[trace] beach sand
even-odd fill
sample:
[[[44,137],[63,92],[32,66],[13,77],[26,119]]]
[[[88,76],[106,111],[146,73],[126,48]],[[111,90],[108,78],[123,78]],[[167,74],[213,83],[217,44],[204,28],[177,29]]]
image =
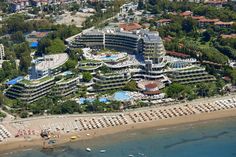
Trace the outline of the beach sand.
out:
[[[81,140],[85,140],[95,138],[101,136],[105,136],[109,134],[115,134],[115,133],[128,131],[142,129],[155,127],[160,128],[177,125],[191,123],[196,123],[204,121],[219,119],[224,118],[235,117],[236,115],[236,109],[229,109],[231,110],[218,111],[207,113],[198,114],[186,116],[178,117],[170,119],[166,119],[153,121],[142,123],[138,123],[118,126],[114,127],[104,128],[86,131],[82,131],[75,134],[75,133],[62,134],[57,140],[57,144],[53,146],[55,146],[56,147],[66,143],[73,142]],[[25,149],[38,148],[42,148],[43,144],[43,140],[38,136],[34,136],[29,140],[30,139],[18,138],[14,138],[10,139],[7,141],[0,144],[0,154],[8,153],[8,152],[20,150]],[[80,137],[76,139],[72,141],[70,138],[72,136],[76,136]]]

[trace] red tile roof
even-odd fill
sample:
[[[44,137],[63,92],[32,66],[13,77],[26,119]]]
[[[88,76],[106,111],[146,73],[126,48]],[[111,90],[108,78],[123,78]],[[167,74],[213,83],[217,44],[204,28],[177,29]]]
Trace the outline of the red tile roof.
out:
[[[155,83],[148,83],[150,84],[146,84],[145,87],[147,89],[152,89],[157,87],[157,84]]]
[[[165,37],[164,36],[164,41],[167,42],[168,42],[172,41],[173,37],[169,36]]]
[[[231,38],[236,38],[236,34],[224,35],[222,33],[221,37],[224,39]]]
[[[156,22],[162,23],[169,22],[173,21],[170,19],[161,19],[157,21]]]
[[[143,94],[150,95],[157,95],[161,93],[160,91],[146,91],[142,93],[145,93]]]
[[[192,16],[193,12],[189,11],[185,11],[185,12],[180,13],[180,16],[185,16],[183,17],[188,16]]]
[[[228,2],[228,0],[210,0],[204,3],[208,4],[224,4]]]
[[[219,19],[210,19],[205,18],[198,20],[199,22],[204,23],[214,23],[220,21]]]
[[[192,16],[193,19],[198,20],[205,19],[205,17],[203,16]]]
[[[123,23],[119,25],[120,28],[126,31],[132,31],[137,30],[142,28],[143,27],[139,24],[137,23],[133,23],[127,24]]]
[[[189,57],[191,56],[183,53],[172,51],[166,51],[166,54],[172,56],[183,58]]]
[[[231,78],[229,76],[225,76],[222,78],[226,81],[231,81]]]

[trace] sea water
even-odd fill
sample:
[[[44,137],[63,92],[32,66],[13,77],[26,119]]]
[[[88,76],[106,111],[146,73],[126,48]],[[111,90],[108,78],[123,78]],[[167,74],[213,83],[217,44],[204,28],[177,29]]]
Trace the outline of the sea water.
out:
[[[109,135],[90,140],[80,141],[68,144],[49,151],[45,151],[38,149],[20,151],[6,156],[15,157],[130,157],[194,157],[236,157],[236,118],[228,118],[230,119],[225,119],[203,122],[172,127],[164,128],[157,128],[129,131],[112,135]],[[87,147],[91,148],[91,152],[86,151]],[[103,154],[99,150],[107,150]]]

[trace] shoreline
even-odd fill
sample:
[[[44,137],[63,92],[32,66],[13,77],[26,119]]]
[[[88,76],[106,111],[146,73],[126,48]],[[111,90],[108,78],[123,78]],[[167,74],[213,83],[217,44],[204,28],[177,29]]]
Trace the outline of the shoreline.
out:
[[[170,127],[189,124],[201,123],[205,121],[210,121],[220,119],[231,118],[236,117],[236,109],[231,109],[229,110],[217,111],[208,113],[204,113],[186,116],[178,117],[171,119],[156,120],[143,123],[130,124],[107,128],[103,128],[96,130],[82,131],[78,133],[74,133],[62,134],[60,138],[58,139],[57,140],[57,144],[55,145],[55,149],[56,148],[68,143],[82,141],[92,139],[103,136],[129,131],[133,131],[151,128],[161,128],[159,129],[166,127],[170,128]],[[42,139],[39,137],[33,137],[29,142],[25,139],[19,138],[10,140],[6,142],[0,143],[0,154],[6,155],[13,152],[22,151],[36,148],[37,149],[42,149]],[[77,139],[72,141],[70,138],[72,136],[80,136]]]

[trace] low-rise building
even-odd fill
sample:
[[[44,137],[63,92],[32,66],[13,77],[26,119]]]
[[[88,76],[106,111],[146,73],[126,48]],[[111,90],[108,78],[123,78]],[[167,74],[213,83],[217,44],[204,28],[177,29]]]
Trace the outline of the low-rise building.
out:
[[[119,25],[120,29],[121,29],[125,31],[134,31],[142,29],[142,26],[140,24],[136,23],[130,23],[128,24],[122,23]]]
[[[201,27],[205,27],[209,25],[214,25],[215,23],[221,21],[218,19],[211,19],[203,18],[199,20],[198,21],[198,25]]]
[[[156,22],[156,26],[158,27],[165,26],[171,23],[173,21],[170,19],[161,19],[157,21]]]
[[[224,7],[222,6],[228,2],[228,0],[208,0],[204,3],[206,4],[210,6],[211,6],[219,8]]]
[[[227,35],[223,34],[221,36],[222,39],[235,39],[236,38],[236,34],[231,34]]]
[[[193,12],[191,11],[186,11],[179,14],[179,15],[185,18],[190,17],[194,16],[193,15]]]
[[[215,22],[214,25],[222,28],[228,28],[233,27],[231,26],[235,23],[233,22],[227,22],[217,21],[219,22]]]

